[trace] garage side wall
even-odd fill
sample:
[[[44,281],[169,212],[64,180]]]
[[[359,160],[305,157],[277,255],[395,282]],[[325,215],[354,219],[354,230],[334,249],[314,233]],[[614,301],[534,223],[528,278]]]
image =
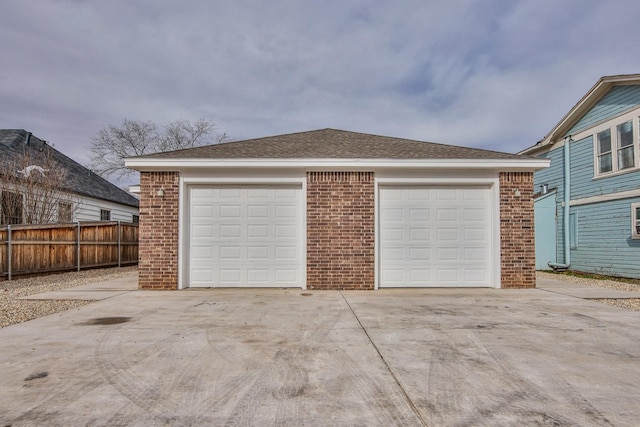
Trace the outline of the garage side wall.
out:
[[[175,172],[142,172],[140,178],[140,188],[141,200],[140,205],[139,278],[139,289],[177,289],[178,281],[178,231],[179,209],[179,174]]]
[[[375,224],[374,220],[375,206],[374,172],[307,172],[307,289],[374,289],[375,283]]]
[[[533,188],[533,172],[502,172],[499,177],[500,183],[500,236],[501,258],[501,287],[506,288],[532,288],[536,286],[535,268],[534,219]]]

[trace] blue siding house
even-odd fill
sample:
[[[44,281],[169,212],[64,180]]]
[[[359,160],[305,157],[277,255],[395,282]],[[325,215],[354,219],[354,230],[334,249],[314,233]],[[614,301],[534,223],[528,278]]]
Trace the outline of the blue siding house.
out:
[[[571,270],[625,277],[640,278],[640,74],[603,77],[562,119],[544,139],[520,153],[550,159],[550,167],[535,172],[535,187],[536,269]]]

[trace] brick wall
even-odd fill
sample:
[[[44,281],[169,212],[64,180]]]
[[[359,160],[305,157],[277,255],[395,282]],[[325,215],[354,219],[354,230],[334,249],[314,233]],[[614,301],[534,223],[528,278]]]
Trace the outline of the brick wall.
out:
[[[526,288],[535,287],[536,282],[535,273],[534,213],[533,194],[533,172],[505,172],[500,174],[500,213],[501,255],[501,284],[503,288]]]
[[[375,239],[374,212],[375,214],[374,177],[373,172],[307,172],[307,289],[374,289],[375,265],[374,243]]]
[[[179,175],[175,172],[142,172],[140,178],[140,206],[139,277],[139,289],[177,289],[178,245]],[[163,188],[163,196],[157,193]]]

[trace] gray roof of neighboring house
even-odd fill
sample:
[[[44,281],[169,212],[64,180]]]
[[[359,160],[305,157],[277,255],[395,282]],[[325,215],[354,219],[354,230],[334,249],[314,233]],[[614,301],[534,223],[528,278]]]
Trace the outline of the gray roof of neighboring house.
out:
[[[528,158],[524,156],[475,148],[470,148],[375,135],[332,129],[317,130],[238,141],[229,142],[175,151],[145,155],[138,158],[179,159],[201,158],[248,159],[289,159],[294,158],[311,159],[469,159],[506,160]]]
[[[139,201],[135,197],[94,173],[55,149],[40,139],[21,129],[0,129],[0,162],[6,162],[25,154],[40,155],[43,150],[48,150],[46,154],[51,155],[54,161],[65,169],[69,178],[68,186],[64,189],[71,192],[133,207],[139,207]],[[28,145],[26,138],[30,135]]]

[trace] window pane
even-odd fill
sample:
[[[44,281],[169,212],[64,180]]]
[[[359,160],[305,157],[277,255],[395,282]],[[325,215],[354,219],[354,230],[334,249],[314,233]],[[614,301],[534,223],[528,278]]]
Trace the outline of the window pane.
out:
[[[634,146],[629,146],[618,151],[618,168],[621,169],[629,168],[634,166]]]
[[[60,202],[58,208],[58,221],[61,222],[71,222],[72,220],[72,205],[69,203]]]
[[[13,192],[3,191],[0,200],[0,224],[21,224],[23,220],[23,198],[22,194]]]
[[[636,207],[638,208],[635,208],[635,214],[636,220],[640,221],[640,207]]]
[[[632,122],[630,121],[617,126],[618,138],[618,143],[620,147],[624,147],[628,146],[633,145],[633,131]]]
[[[599,173],[604,173],[613,171],[612,170],[612,158],[611,154],[607,154],[599,156]]]
[[[611,151],[611,129],[606,130],[601,132],[597,134],[599,154],[607,153]]]

